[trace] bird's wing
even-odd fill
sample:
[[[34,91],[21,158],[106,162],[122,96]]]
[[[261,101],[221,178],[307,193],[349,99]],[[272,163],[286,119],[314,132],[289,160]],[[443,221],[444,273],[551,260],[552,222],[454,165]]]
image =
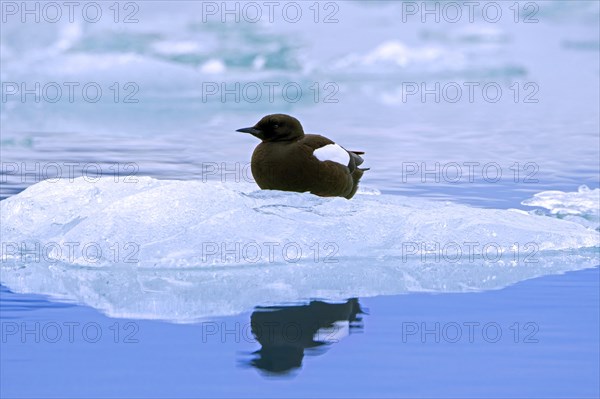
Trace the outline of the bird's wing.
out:
[[[314,156],[321,161],[329,160],[338,163],[347,167],[352,174],[356,168],[365,161],[359,156],[365,152],[357,151],[349,151],[342,147],[336,144],[331,140],[325,137],[318,135],[308,134],[310,135],[305,135],[301,141],[305,145],[311,148]]]
[[[302,144],[312,148],[313,151],[317,149],[325,146],[331,144],[335,144],[333,141],[323,136],[312,134],[305,134],[300,141]]]

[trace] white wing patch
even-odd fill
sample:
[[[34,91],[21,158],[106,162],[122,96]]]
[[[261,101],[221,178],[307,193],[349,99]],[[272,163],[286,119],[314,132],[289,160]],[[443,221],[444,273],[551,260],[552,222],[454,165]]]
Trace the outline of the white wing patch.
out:
[[[313,153],[314,156],[321,161],[332,161],[343,165],[348,166],[350,162],[350,155],[345,149],[340,146],[336,144],[329,144],[315,150]]]

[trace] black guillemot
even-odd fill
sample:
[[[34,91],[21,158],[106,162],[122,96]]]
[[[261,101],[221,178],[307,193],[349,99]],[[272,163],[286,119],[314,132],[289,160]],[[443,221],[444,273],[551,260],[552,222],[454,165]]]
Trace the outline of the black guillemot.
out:
[[[347,150],[325,137],[313,134],[304,134],[302,126],[296,118],[283,114],[272,114],[264,117],[253,127],[238,129],[238,132],[249,133],[263,141],[254,149],[251,162],[251,170],[255,181],[261,189],[266,189],[299,192],[309,192],[316,195],[326,197],[340,196],[349,199],[357,192],[359,180],[367,169],[357,167],[363,163],[362,152]]]

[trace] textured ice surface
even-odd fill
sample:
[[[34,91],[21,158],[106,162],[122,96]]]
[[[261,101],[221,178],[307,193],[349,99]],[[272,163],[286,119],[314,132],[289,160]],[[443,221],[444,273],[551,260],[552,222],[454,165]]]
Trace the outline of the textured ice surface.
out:
[[[320,298],[337,299],[418,291],[456,292],[499,288],[528,278],[598,265],[599,232],[576,223],[517,210],[496,210],[396,196],[359,194],[353,199],[323,198],[307,194],[256,190],[254,185],[191,181],[163,181],[141,176],[135,183],[115,182],[109,177],[92,183],[83,178],[39,183],[0,203],[2,246],[2,283],[16,291],[48,294],[82,302],[116,316],[170,319],[184,322],[200,318],[241,312],[257,305]]]
[[[600,222],[600,189],[597,188],[592,190],[585,186],[579,186],[578,192],[546,191],[535,194],[533,198],[528,199],[522,202],[523,205],[529,206],[540,207],[548,210],[550,214],[563,219],[572,221],[599,230]]]
[[[549,210],[554,214],[562,213],[567,214],[589,215],[598,216],[600,213],[600,189],[597,188],[592,190],[585,186],[580,186],[578,192],[546,191],[535,194],[533,198],[523,201],[523,205],[544,207]]]

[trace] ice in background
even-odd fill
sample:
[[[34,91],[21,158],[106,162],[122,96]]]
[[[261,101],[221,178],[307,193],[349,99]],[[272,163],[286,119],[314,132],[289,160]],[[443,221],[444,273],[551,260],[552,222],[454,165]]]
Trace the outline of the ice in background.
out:
[[[298,116],[307,132],[322,133],[352,149],[364,150],[371,172],[365,175],[364,184],[386,193],[405,193],[500,208],[518,207],[521,201],[542,190],[576,191],[580,185],[598,187],[599,77],[598,2],[548,1],[536,3],[537,12],[522,2],[518,22],[514,23],[514,10],[503,4],[503,16],[498,23],[485,22],[479,8],[471,24],[466,13],[458,23],[408,16],[404,2],[319,2],[318,24],[309,3],[302,3],[302,17],[298,23],[287,23],[279,12],[270,24],[266,11],[259,22],[235,21],[231,15],[224,24],[220,12],[212,16],[201,2],[139,2],[137,10],[120,2],[119,24],[109,8],[99,23],[87,23],[80,17],[70,24],[66,16],[58,23],[20,23],[18,14],[2,24],[2,82],[26,82],[30,89],[37,82],[79,82],[72,104],[65,92],[56,104],[10,95],[1,103],[2,161],[18,162],[98,163],[104,166],[132,162],[139,166],[138,176],[178,179],[223,179],[222,175],[206,173],[206,164],[248,162],[256,140],[235,133],[234,129],[251,125],[266,113],[283,112]],[[461,86],[461,101],[436,103],[431,95],[422,103],[419,94],[406,97],[406,82]],[[271,103],[266,88],[257,102],[246,101],[254,97],[253,89],[237,102],[233,96],[210,95],[206,85],[256,85],[264,88],[267,81],[280,84]],[[436,162],[443,166],[456,161],[464,173],[458,184],[452,182],[454,169],[447,180],[410,172],[405,168],[434,169]],[[36,180],[7,174],[1,196],[14,194]],[[100,102],[84,102],[81,88],[92,81],[104,89]],[[502,97],[495,104],[485,100],[480,87],[491,82],[502,87]],[[297,103],[285,99],[279,89],[291,82],[304,89]],[[496,182],[485,181],[482,166],[496,162],[503,176]],[[469,103],[467,82],[480,83]],[[479,162],[471,177],[464,163]],[[122,23],[132,13],[138,23]],[[120,90],[116,104],[114,83]]]

